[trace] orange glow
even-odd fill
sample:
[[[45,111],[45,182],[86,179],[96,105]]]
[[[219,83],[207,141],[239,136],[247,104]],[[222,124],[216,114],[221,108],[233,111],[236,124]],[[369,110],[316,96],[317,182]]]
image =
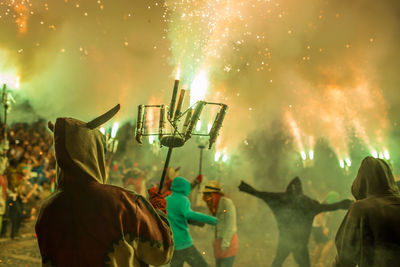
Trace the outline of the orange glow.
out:
[[[26,33],[27,29],[27,24],[29,12],[29,10],[24,1],[20,1],[17,3],[16,1],[12,1],[14,12],[15,10],[16,16],[15,21],[19,33],[22,34]]]

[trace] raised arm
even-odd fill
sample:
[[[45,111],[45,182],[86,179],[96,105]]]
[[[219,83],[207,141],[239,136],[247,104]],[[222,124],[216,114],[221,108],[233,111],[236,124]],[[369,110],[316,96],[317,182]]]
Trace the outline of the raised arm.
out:
[[[353,201],[349,199],[346,199],[335,203],[329,204],[319,204],[318,211],[318,213],[322,212],[333,211],[340,209],[344,209],[346,210],[352,205]]]
[[[190,207],[190,204],[188,200],[186,204],[185,202],[184,213],[184,215],[186,219],[192,221],[201,222],[213,225],[215,225],[218,223],[218,219],[215,217],[211,216],[198,212],[193,211]]]
[[[238,188],[239,188],[240,191],[244,192],[259,198],[267,202],[279,199],[280,193],[266,192],[259,191],[254,188],[248,184],[243,181],[241,181],[241,183]]]

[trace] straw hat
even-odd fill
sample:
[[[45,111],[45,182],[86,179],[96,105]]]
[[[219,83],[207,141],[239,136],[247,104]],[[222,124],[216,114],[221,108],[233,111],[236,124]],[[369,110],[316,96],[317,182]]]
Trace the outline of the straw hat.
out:
[[[220,183],[216,181],[212,180],[211,180],[207,182],[202,191],[204,193],[215,193],[213,192],[219,193],[223,193],[223,189],[221,187]]]

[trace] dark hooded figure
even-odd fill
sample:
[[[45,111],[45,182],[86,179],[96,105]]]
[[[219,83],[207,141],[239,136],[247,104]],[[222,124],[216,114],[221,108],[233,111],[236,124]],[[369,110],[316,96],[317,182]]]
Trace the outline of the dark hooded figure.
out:
[[[336,235],[336,245],[337,249],[336,266],[349,266],[370,267],[374,266],[385,267],[400,266],[400,195],[391,171],[385,161],[371,157],[366,157],[362,162],[352,186],[351,191],[357,201],[350,207]]]
[[[54,126],[49,122],[49,127],[54,133],[55,150],[57,163],[57,189],[45,202],[42,207],[36,225],[36,230],[43,266],[135,266],[161,265],[166,263],[172,258],[173,248],[172,233],[168,222],[164,213],[157,209],[153,208],[149,202],[141,196],[119,187],[105,184],[106,180],[105,161],[104,154],[105,140],[100,131],[96,128],[109,119],[119,110],[119,104],[116,107],[98,118],[88,123],[70,118],[58,118]]]
[[[265,201],[272,211],[276,218],[279,231],[279,237],[276,255],[272,264],[272,267],[281,266],[290,253],[292,253],[296,262],[302,267],[306,267],[310,266],[308,250],[308,243],[314,217],[321,212],[337,210],[338,209],[347,209],[351,204],[352,200],[345,200],[331,204],[322,204],[314,200],[303,194],[300,178],[296,177],[289,183],[285,192],[262,192],[255,189],[246,183],[242,181],[239,187],[239,190],[257,197]]]

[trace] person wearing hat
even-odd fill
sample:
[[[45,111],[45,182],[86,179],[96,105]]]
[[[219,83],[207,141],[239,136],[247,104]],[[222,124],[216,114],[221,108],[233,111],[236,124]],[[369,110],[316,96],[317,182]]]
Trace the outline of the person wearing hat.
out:
[[[182,267],[186,261],[191,267],[207,267],[209,266],[195,246],[189,232],[188,222],[189,220],[199,222],[215,225],[218,223],[218,219],[214,217],[198,212],[192,210],[188,196],[191,190],[191,183],[186,179],[182,177],[177,177],[172,181],[171,190],[171,194],[166,198],[167,204],[167,217],[171,225],[175,247],[173,257],[171,261],[171,267]]]
[[[231,199],[225,196],[219,182],[211,180],[205,186],[203,191],[203,200],[206,202],[210,212],[215,216],[216,216],[219,222],[216,226],[215,233],[215,239],[213,243],[214,255],[216,262],[216,267],[229,267],[233,266],[235,256],[238,250],[238,242],[236,218],[236,209]]]

